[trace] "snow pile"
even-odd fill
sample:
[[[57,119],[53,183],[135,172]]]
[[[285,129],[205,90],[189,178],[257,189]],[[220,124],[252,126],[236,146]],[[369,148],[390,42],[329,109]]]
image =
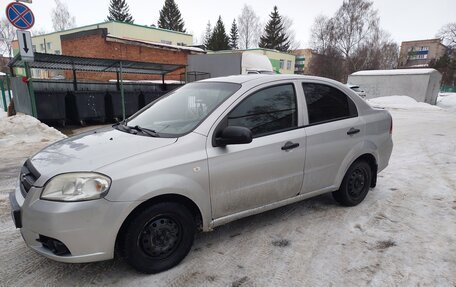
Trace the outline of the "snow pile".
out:
[[[386,97],[382,97],[366,100],[371,106],[379,108],[402,109],[407,109],[434,110],[438,110],[441,108],[422,102],[418,102],[414,99],[410,97],[406,96],[390,96]]]
[[[4,109],[0,109],[0,119],[6,117],[7,117],[7,113],[2,110]]]
[[[437,101],[437,106],[441,107],[442,108],[449,109],[456,108],[456,93],[441,93]]]
[[[6,147],[24,143],[44,143],[48,142],[50,143],[67,137],[57,130],[42,123],[38,120],[30,116],[24,115],[17,115],[12,117],[4,117],[0,119],[0,147]]]

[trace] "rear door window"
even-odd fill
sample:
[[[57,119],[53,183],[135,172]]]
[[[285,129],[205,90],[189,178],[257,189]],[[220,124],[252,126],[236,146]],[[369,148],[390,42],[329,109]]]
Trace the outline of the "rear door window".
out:
[[[352,100],[343,92],[333,87],[321,84],[303,83],[303,87],[308,110],[309,120],[310,125],[354,117],[358,116],[356,106]]]

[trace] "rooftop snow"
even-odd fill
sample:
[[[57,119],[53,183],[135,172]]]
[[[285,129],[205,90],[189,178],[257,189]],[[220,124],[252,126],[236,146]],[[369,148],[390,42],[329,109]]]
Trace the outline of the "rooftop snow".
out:
[[[118,37],[109,35],[107,38],[108,39],[116,41],[126,41],[139,43],[147,45],[165,48],[175,49],[178,50],[188,51],[200,53],[207,53],[203,49],[195,47],[183,46],[173,45],[156,42],[141,40],[130,38]]]
[[[349,76],[381,76],[400,75],[428,75],[438,71],[434,69],[396,69],[394,70],[377,70],[359,71],[352,74]]]

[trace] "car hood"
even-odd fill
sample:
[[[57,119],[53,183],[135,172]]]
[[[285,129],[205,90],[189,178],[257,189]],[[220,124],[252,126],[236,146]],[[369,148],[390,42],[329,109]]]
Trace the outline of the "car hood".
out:
[[[60,141],[43,149],[31,158],[31,163],[41,175],[40,181],[35,184],[43,184],[42,181],[61,173],[72,172],[95,171],[100,168],[109,164],[146,152],[153,150],[175,143],[177,138],[158,138],[131,134],[111,128],[105,128],[85,133]]]

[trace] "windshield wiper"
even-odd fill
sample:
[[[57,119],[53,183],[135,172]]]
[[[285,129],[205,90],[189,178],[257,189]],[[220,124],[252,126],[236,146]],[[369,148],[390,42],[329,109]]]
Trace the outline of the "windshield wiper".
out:
[[[158,133],[154,130],[141,127],[137,125],[133,127],[130,126],[126,126],[129,128],[137,131],[152,137],[159,137]]]
[[[114,124],[113,123],[113,127],[120,126],[118,125],[126,126],[127,122],[127,119],[120,121]]]

